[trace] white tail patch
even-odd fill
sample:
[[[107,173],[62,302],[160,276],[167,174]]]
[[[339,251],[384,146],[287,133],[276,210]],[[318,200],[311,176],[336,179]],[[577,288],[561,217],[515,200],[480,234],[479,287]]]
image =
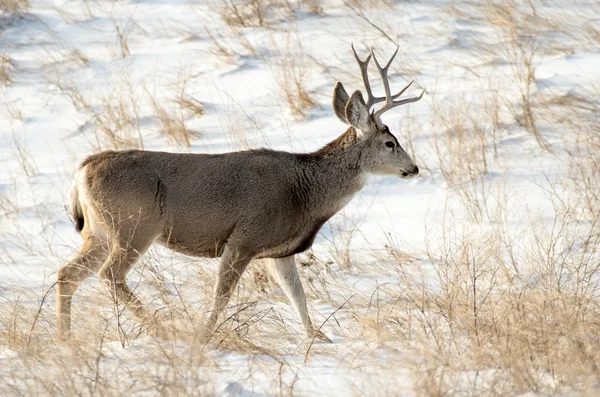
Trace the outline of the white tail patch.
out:
[[[86,183],[87,165],[76,172],[72,186],[69,193],[71,206],[71,210],[75,217],[78,212],[82,215],[84,219],[83,228],[81,232],[86,235],[91,235],[99,237],[106,236],[106,232],[102,226],[102,224],[96,215],[92,205],[91,206],[92,201],[88,193],[88,189]]]

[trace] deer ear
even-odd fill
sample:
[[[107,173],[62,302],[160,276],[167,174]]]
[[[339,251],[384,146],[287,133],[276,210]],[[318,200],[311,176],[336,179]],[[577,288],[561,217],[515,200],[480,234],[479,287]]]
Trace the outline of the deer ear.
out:
[[[341,82],[337,82],[334,90],[333,101],[333,108],[335,113],[339,120],[348,125],[348,121],[346,118],[345,109],[347,102],[348,104],[349,97]]]
[[[345,113],[348,124],[364,133],[367,133],[371,131],[373,122],[370,117],[369,110],[365,103],[361,92],[357,90],[353,93],[345,107]]]

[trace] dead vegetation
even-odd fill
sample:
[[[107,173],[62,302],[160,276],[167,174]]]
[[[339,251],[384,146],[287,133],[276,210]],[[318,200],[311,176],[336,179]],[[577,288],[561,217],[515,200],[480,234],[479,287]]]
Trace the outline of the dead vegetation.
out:
[[[543,53],[560,51],[566,47],[563,40],[552,41],[550,47],[540,45],[541,35],[531,29],[561,25],[562,21],[546,18],[544,23],[529,23],[544,16],[533,1],[528,9],[509,2],[483,4],[480,9],[495,9],[494,18],[480,20],[495,25],[500,32],[501,46],[486,49],[484,41],[467,48],[482,56],[508,63],[516,91],[506,90],[506,85],[488,84],[494,94],[471,94],[468,100],[445,96],[443,102],[431,94],[434,151],[437,161],[421,155],[430,170],[440,173],[449,188],[447,200],[441,214],[429,220],[427,249],[423,252],[397,256],[398,249],[390,250],[386,259],[398,270],[402,292],[380,287],[377,291],[383,302],[373,312],[371,301],[361,303],[367,310],[360,321],[364,332],[388,347],[411,350],[417,395],[436,396],[546,394],[567,393],[592,396],[600,378],[597,335],[600,331],[597,320],[600,298],[597,283],[600,243],[598,205],[600,178],[598,151],[598,117],[597,88],[593,85],[572,87],[567,93],[559,89],[536,93],[535,59]],[[553,204],[551,214],[545,213],[524,196],[517,196],[504,176],[510,173],[511,165],[502,161],[503,140],[511,129],[511,120],[530,132],[541,149],[554,151],[541,126],[559,130],[565,152],[556,155],[556,161],[569,172],[561,180],[546,174],[541,183]],[[462,17],[475,22],[472,5],[455,10]],[[500,176],[490,177],[491,170],[502,172]]]
[[[184,394],[201,396],[215,394],[214,385],[200,368],[211,363],[201,351],[191,356],[180,351],[176,345],[156,345],[154,349],[138,354],[130,355],[124,354],[121,345],[113,339],[115,332],[102,325],[104,314],[92,309],[91,325],[99,326],[85,334],[72,347],[60,347],[52,337],[52,324],[48,322],[48,313],[52,312],[43,299],[39,310],[31,310],[31,306],[24,304],[27,299],[39,299],[39,296],[28,296],[32,291],[20,291],[21,298],[10,305],[3,305],[0,337],[2,344],[15,355],[3,357],[2,382],[0,382],[0,393],[4,395],[47,395],[51,394],[119,396],[124,392],[133,395],[143,394],[151,390],[174,395]],[[150,366],[132,366],[138,359],[153,365]],[[88,298],[86,303],[94,303],[94,298]],[[117,365],[106,365],[111,362]]]
[[[30,0],[0,0],[0,10],[4,13],[20,15],[28,10],[30,6]]]
[[[0,304],[0,344],[6,349],[0,374],[6,382],[0,382],[0,394],[36,395],[49,393],[78,394],[122,395],[123,390],[134,395],[154,392],[203,396],[215,394],[216,382],[206,372],[207,368],[224,366],[224,362],[217,357],[211,357],[211,351],[241,353],[256,361],[252,371],[261,374],[276,374],[272,388],[284,392],[294,387],[294,368],[283,356],[285,352],[304,353],[304,347],[294,347],[294,342],[302,339],[303,329],[287,324],[293,316],[285,314],[285,320],[273,302],[282,309],[288,305],[285,297],[273,294],[274,283],[245,276],[233,297],[227,313],[208,343],[190,348],[198,324],[202,324],[206,306],[210,302],[216,266],[199,267],[197,260],[184,262],[153,249],[145,257],[139,269],[134,270],[131,278],[136,284],[136,292],[156,309],[155,316],[167,326],[173,337],[171,341],[147,337],[147,327],[140,324],[119,304],[115,304],[107,288],[96,280],[84,284],[74,304],[76,336],[69,346],[57,344],[55,340],[54,285],[47,286],[40,292],[10,286],[12,293],[20,298]],[[144,348],[136,352],[138,343],[143,343]],[[29,301],[37,301],[39,305],[30,305]],[[259,302],[264,299],[271,303]]]
[[[477,96],[469,104],[457,97],[456,101],[447,98],[442,102],[438,102],[434,96],[433,100],[432,123],[435,129],[443,133],[434,135],[433,143],[437,159],[436,166],[449,188],[456,193],[464,205],[471,220],[477,222],[481,221],[485,211],[488,185],[487,181],[490,168],[502,167],[498,159],[495,150],[499,142],[499,126],[496,118],[497,110],[490,109],[485,103],[482,97]],[[492,106],[495,101],[486,104]]]
[[[212,52],[228,63],[238,64],[240,60],[250,56],[268,65],[278,89],[279,96],[287,105],[292,115],[300,120],[306,118],[308,111],[314,107],[316,102],[307,86],[311,71],[309,67],[309,56],[303,47],[302,42],[294,25],[290,24],[286,28],[270,34],[268,42],[263,44],[255,43],[246,38],[245,33],[239,26],[234,25],[229,27],[232,33],[227,39],[221,35],[217,35],[206,28],[207,35],[211,43]]]
[[[72,73],[74,68],[86,68],[89,62],[82,52],[74,50],[69,52],[65,59],[45,65],[46,79],[68,97],[75,108],[88,116],[88,120],[78,128],[79,132],[85,133],[92,132],[87,138],[94,151],[98,151],[108,148],[118,150],[133,148],[144,148],[144,136],[149,134],[148,127],[142,125],[142,120],[152,116],[157,122],[159,132],[171,142],[182,147],[190,147],[192,140],[198,138],[202,135],[188,126],[189,120],[204,116],[204,105],[186,92],[187,87],[191,79],[189,74],[185,77],[179,74],[175,75],[176,81],[168,85],[165,95],[168,99],[168,104],[158,97],[155,92],[151,92],[143,82],[136,82],[128,69],[123,70],[112,86],[106,88],[107,94],[91,96],[80,87],[81,83],[64,74],[65,62],[68,66],[66,70]]]
[[[186,120],[184,114],[184,105],[188,109],[190,109],[196,113],[198,112],[203,113],[203,107],[197,103],[185,98],[180,98],[178,106],[173,109],[161,105],[154,96],[149,95],[154,113],[160,122],[160,132],[170,138],[174,143],[184,147],[190,147],[192,139],[199,137],[199,133],[190,129],[186,124]]]
[[[14,66],[12,61],[8,55],[2,53],[0,56],[0,85],[6,85],[12,83],[12,76],[14,72]]]
[[[270,58],[268,62],[281,93],[291,112],[295,117],[304,118],[307,116],[307,111],[314,107],[315,103],[306,86],[307,73],[308,73],[304,51],[299,40],[293,40],[292,34],[288,34],[285,39],[285,44],[279,44],[277,40],[273,39],[272,46],[274,52],[270,54]]]
[[[241,1],[225,0],[215,1],[215,5],[224,21],[227,25],[245,28],[254,27],[269,27],[274,24],[295,17],[295,12],[299,10],[305,10],[316,15],[323,16],[324,12],[321,4],[315,0],[302,1],[276,0],[245,0]]]
[[[564,209],[556,207],[557,221],[551,230],[539,230],[534,216],[526,230],[512,231],[499,218],[495,226],[487,232],[463,226],[448,212],[438,223],[439,232],[432,232],[431,241],[423,261],[410,266],[400,265],[400,274],[405,288],[393,307],[383,307],[387,316],[383,322],[390,335],[388,343],[403,342],[416,349],[415,372],[422,395],[511,395],[533,392],[553,394],[559,391],[590,392],[598,380],[598,340],[592,336],[599,332],[596,314],[598,307],[598,289],[594,280],[598,271],[598,215],[583,222]],[[506,207],[499,206],[499,213],[507,211]]]
[[[504,89],[521,100],[504,102],[512,114],[515,121],[533,135],[541,148],[549,152],[552,148],[540,129],[540,122],[538,113],[539,103],[537,92],[536,65],[542,55],[572,53],[574,44],[572,40],[561,39],[560,34],[571,35],[570,22],[557,13],[548,14],[539,12],[535,2],[521,3],[510,0],[505,0],[498,2],[489,1],[452,4],[447,9],[447,13],[453,17],[479,24],[483,22],[492,32],[492,36],[477,36],[467,39],[466,50],[476,56],[485,64],[502,66],[507,64],[510,69],[510,79]],[[548,36],[547,31],[552,31],[556,33]]]

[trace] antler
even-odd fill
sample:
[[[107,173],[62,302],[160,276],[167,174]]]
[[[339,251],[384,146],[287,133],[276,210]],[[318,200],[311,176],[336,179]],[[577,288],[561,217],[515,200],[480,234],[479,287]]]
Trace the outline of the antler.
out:
[[[368,97],[366,104],[369,109],[376,104],[385,101],[384,106],[373,113],[373,117],[379,128],[384,127],[380,117],[386,111],[398,106],[420,100],[426,91],[424,89],[418,97],[411,97],[398,101],[394,101],[406,91],[414,81],[412,81],[396,94],[391,96],[391,93],[388,76],[388,71],[390,66],[398,52],[399,46],[383,69],[376,58],[372,47],[367,58],[363,62],[358,56],[352,43],[352,49],[356,60],[360,68],[363,81]],[[368,64],[372,56],[383,82],[385,93],[385,97],[375,97],[370,86],[368,74]]]
[[[372,106],[385,100],[385,97],[377,97],[373,96],[369,81],[368,72],[368,65],[373,54],[372,48],[364,62],[359,57],[352,43],[351,46],[356,60],[360,68],[363,81],[368,97],[366,104],[368,109]]]

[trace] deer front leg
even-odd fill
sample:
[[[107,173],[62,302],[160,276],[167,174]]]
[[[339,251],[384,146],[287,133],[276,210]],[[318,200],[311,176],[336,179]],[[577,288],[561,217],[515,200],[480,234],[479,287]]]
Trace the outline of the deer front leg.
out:
[[[306,334],[308,338],[315,338],[331,343],[331,340],[323,333],[313,327],[312,322],[308,313],[305,294],[299,276],[293,255],[288,257],[272,259],[267,267],[272,276],[282,289],[291,303],[293,304],[305,329]]]

